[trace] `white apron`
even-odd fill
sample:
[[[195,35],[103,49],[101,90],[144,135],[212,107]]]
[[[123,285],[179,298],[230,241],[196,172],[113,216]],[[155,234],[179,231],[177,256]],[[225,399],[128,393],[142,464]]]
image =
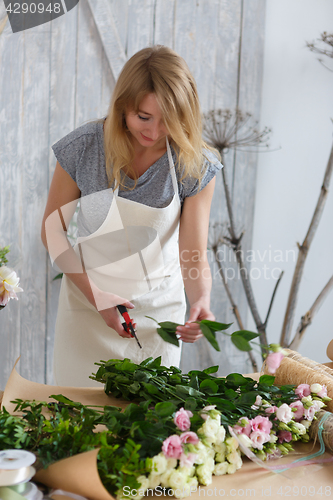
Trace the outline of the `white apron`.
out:
[[[76,286],[64,275],[62,280],[56,325],[54,352],[54,376],[56,385],[85,387],[99,385],[88,377],[99,368],[94,363],[101,360],[129,358],[137,364],[148,357],[162,356],[162,364],[166,366],[179,366],[181,349],[162,340],[156,332],[156,323],[144,316],[150,316],[159,321],[173,321],[179,324],[184,324],[186,308],[185,295],[179,260],[179,223],[181,207],[175,169],[168,141],[167,150],[174,191],[173,199],[167,207],[161,208],[150,207],[118,196],[118,190],[115,191],[107,217],[99,229],[87,237],[78,239],[74,249],[83,262],[88,275],[100,289],[114,293],[132,302],[136,307],[128,312],[137,326],[137,335],[142,346],[141,350],[134,339],[121,338],[114,330],[107,326],[101,316]]]

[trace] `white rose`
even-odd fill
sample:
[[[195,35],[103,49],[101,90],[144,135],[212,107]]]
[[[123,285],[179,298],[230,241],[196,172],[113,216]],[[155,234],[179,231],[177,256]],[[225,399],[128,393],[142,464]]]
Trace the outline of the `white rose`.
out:
[[[194,452],[196,455],[195,464],[203,464],[207,458],[208,454],[208,448],[201,442],[199,442],[194,448]]]
[[[217,432],[216,437],[215,444],[220,444],[224,442],[226,435],[226,434],[225,430],[223,426],[220,426]]]
[[[207,467],[206,464],[202,464],[204,465],[199,465],[196,470],[196,473],[200,483],[206,486],[210,485],[212,482],[212,472],[211,468]]]
[[[206,441],[211,444],[215,443],[216,439],[216,436],[220,426],[217,420],[212,418],[208,416],[208,417],[202,426],[198,429],[198,433],[203,435]]]
[[[168,487],[169,485],[169,478],[171,474],[175,469],[167,469],[167,471],[163,474],[160,477],[160,482],[163,487]]]
[[[238,441],[239,439],[240,444],[247,448],[251,448],[253,445],[252,441],[251,440],[247,435],[243,434],[239,434],[238,437]]]
[[[238,470],[242,465],[242,460],[239,452],[237,450],[233,452],[227,455],[226,454],[226,459],[230,464],[234,464]]]
[[[207,449],[206,454],[207,452],[207,457],[212,458],[214,459],[215,455],[215,449],[212,447],[206,447]]]
[[[277,419],[284,423],[288,423],[292,419],[293,413],[291,408],[285,403],[284,402],[276,411],[276,415]]]
[[[212,472],[215,466],[215,461],[213,457],[207,457],[206,461],[205,462],[206,467],[210,469]]]
[[[238,467],[234,464],[229,464],[227,470],[227,474],[232,474],[236,472],[237,468]]]
[[[157,474],[153,472],[154,473],[149,474],[148,478],[149,480],[149,488],[154,489],[161,484],[161,480],[162,474]]]
[[[193,476],[194,476],[195,471],[195,467],[194,466],[190,467],[182,466],[184,467],[178,467],[178,469],[176,469],[187,477],[187,479]]]
[[[190,478],[189,478],[185,486],[185,488],[190,488],[190,492],[194,492],[197,489],[198,485],[198,481],[196,477],[192,477]]]
[[[156,473],[157,474],[163,474],[167,469],[167,460],[164,454],[162,452],[152,458],[152,472]]]
[[[187,481],[187,475],[183,474],[177,470],[172,470],[172,471],[169,477],[168,484],[173,490],[178,489],[182,489],[186,483]]]
[[[214,445],[214,449],[216,453],[225,453],[226,451],[226,445],[223,441],[223,443],[217,443]]]
[[[167,461],[167,470],[176,468],[177,466],[178,460],[174,458],[168,458]]]
[[[196,477],[191,477],[193,478],[190,478],[182,489],[177,489],[173,492],[175,497],[178,498],[182,498],[186,497],[191,496],[191,493],[196,491],[198,486],[198,481]]]
[[[315,383],[310,386],[311,393],[317,394],[318,393],[322,390],[322,385],[318,384],[319,383]]]
[[[228,437],[225,441],[227,448],[228,453],[230,453],[234,451],[238,448],[239,444],[236,438],[232,437]]]
[[[229,466],[228,462],[224,461],[223,462],[216,464],[213,474],[217,476],[227,474],[228,466]]]
[[[215,462],[224,462],[225,460],[225,453],[216,453],[215,458]]]

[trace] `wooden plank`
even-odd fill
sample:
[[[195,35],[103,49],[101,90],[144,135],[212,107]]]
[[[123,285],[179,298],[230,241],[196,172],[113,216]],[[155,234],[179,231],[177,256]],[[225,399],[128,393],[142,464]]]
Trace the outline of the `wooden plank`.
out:
[[[25,282],[24,291],[21,301],[21,336],[20,343],[21,351],[20,372],[25,378],[38,382],[44,382],[45,364],[45,345],[46,287],[45,272],[40,272],[45,270],[45,251],[40,239],[40,232],[41,222],[45,205],[45,195],[47,183],[47,172],[48,152],[47,148],[48,138],[49,111],[48,107],[50,76],[49,62],[50,44],[50,23],[31,29],[23,32],[24,42],[24,59],[21,73],[23,89],[23,98],[22,113],[18,124],[22,131],[19,150],[22,156],[21,170],[22,196],[21,206],[22,214],[21,224],[22,230],[21,240],[22,256],[22,276]]]
[[[0,102],[0,135],[1,139],[0,148],[0,246],[10,245],[10,252],[8,256],[8,266],[14,268],[21,280],[22,289],[25,289],[26,284],[21,251],[21,236],[22,232],[21,207],[20,201],[22,197],[21,163],[22,159],[20,143],[20,119],[22,111],[22,98],[23,94],[21,74],[24,56],[24,38],[22,33],[13,35],[8,21],[0,37],[0,79],[1,83]],[[19,297],[19,301],[11,300],[5,309],[0,311],[0,387],[4,389],[6,382],[16,360],[20,353],[20,330],[21,320],[20,313],[22,306],[22,292]]]
[[[174,28],[175,6],[176,3],[175,0],[156,0],[154,22],[153,44],[158,44],[167,46],[173,49],[174,45]]]
[[[124,48],[125,54],[127,54],[127,46],[128,24],[129,0],[109,0],[111,10],[117,31],[123,48]]]
[[[88,0],[89,5],[95,21],[97,29],[103,44],[105,52],[115,79],[117,79],[122,68],[126,61],[126,56],[112,13],[110,4],[108,0]]]
[[[50,105],[49,134],[48,163],[48,181],[44,197],[46,202],[47,193],[53,174],[56,162],[51,146],[57,141],[75,128],[75,106],[76,72],[77,34],[77,27],[78,9],[72,9],[68,14],[51,22],[51,46],[50,59],[51,77],[49,101]],[[46,359],[46,368],[45,379],[47,384],[53,384],[53,350],[55,325],[58,306],[58,300],[61,281],[52,279],[60,272],[51,265],[50,259],[47,254],[46,260],[47,272],[47,310]]]
[[[174,24],[175,22],[174,35],[174,50],[183,57],[195,78],[196,57],[195,56],[195,36],[196,2],[195,0],[176,0]]]
[[[139,50],[148,46],[152,45],[153,41],[154,26],[154,0],[130,0],[129,3],[128,28],[127,53],[127,57],[129,58]]]

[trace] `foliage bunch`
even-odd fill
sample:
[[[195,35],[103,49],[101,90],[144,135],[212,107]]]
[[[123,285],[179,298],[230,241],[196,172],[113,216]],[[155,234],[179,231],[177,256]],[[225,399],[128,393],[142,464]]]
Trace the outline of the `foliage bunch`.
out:
[[[6,265],[8,262],[8,258],[7,260],[6,256],[9,252],[10,249],[9,246],[5,246],[5,247],[0,248],[0,267]]]

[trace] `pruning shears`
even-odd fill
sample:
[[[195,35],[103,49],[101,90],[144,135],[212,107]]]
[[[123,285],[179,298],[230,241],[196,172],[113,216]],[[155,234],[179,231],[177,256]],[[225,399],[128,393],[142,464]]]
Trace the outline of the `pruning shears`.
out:
[[[132,321],[132,320],[129,315],[125,306],[121,305],[117,305],[117,307],[120,313],[125,320],[126,321],[121,324],[126,332],[131,334],[131,336],[135,338],[137,343],[140,348],[142,348],[142,347],[138,339],[133,326]]]

